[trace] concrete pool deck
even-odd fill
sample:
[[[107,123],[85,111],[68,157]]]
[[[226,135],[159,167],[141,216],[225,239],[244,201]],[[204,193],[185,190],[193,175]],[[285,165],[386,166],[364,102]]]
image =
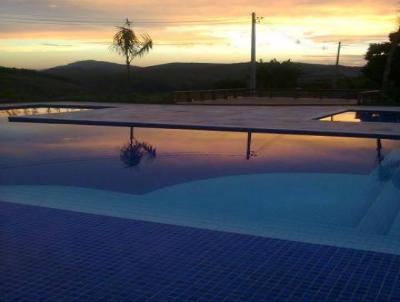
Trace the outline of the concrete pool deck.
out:
[[[339,106],[358,105],[358,99],[328,98],[304,98],[282,97],[238,97],[236,98],[219,99],[211,100],[196,101],[186,102],[177,102],[177,104],[188,105],[214,105],[249,106],[249,105],[256,106],[321,106],[319,105],[328,106]]]
[[[108,108],[68,113],[48,114],[32,116],[13,116],[8,119],[12,122],[47,123],[116,126],[123,126],[180,129],[256,132],[315,135],[400,139],[400,124],[392,123],[366,123],[329,122],[314,120],[317,118],[349,110],[363,110],[400,111],[399,107],[344,106],[266,106],[214,106],[182,105],[156,105],[134,104],[84,103],[55,103],[51,105],[88,105],[113,106],[113,108]]]

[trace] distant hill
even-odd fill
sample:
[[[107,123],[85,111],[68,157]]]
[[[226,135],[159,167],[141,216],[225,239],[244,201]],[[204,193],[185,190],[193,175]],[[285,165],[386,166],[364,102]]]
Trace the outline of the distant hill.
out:
[[[81,61],[66,65],[54,67],[46,70],[38,71],[0,67],[0,100],[50,100],[54,99],[112,101],[153,102],[172,102],[171,92],[178,90],[190,90],[222,88],[245,87],[249,77],[249,63],[223,64],[191,63],[173,63],[144,67],[131,66],[132,77],[128,86],[125,65],[107,62],[91,61]],[[299,81],[299,85],[314,87],[319,85],[323,87],[329,87],[335,75],[335,67],[326,65],[295,63],[302,71]],[[342,78],[353,78],[361,75],[360,68],[340,66],[340,74]]]
[[[215,87],[215,83],[226,80],[248,82],[249,76],[249,63],[221,64],[195,63],[170,63],[168,64],[158,65],[146,67],[132,67],[132,80],[131,87],[136,90],[150,92],[164,92],[178,90],[211,89]],[[105,62],[91,61],[82,61],[67,65],[55,67],[44,71],[46,73],[59,76],[93,89],[102,89],[113,91],[121,89],[121,84],[126,83],[126,69],[125,65]],[[330,65],[295,63],[302,71],[300,83],[308,83],[318,81],[331,81],[335,74],[335,67]],[[339,70],[341,77],[356,77],[361,74],[360,68],[354,67],[340,66]]]
[[[302,70],[302,74],[301,81],[309,81],[317,79],[315,78],[324,79],[328,79],[333,77],[336,73],[336,66],[332,65],[313,64],[299,63],[294,63]],[[361,67],[343,66],[339,66],[339,76],[351,78],[361,76]]]
[[[65,65],[54,67],[43,71],[49,74],[56,74],[72,76],[80,72],[90,73],[94,72],[99,73],[121,73],[126,71],[126,65],[118,64],[109,62],[90,60],[84,61],[79,61]],[[141,69],[141,67],[131,66],[131,70]]]
[[[81,94],[84,90],[80,85],[75,83],[68,79],[53,75],[31,70],[10,68],[0,67],[0,100],[16,100],[14,99],[22,100],[37,100],[64,97]]]
[[[132,76],[132,81],[130,87],[135,90],[151,92],[164,92],[176,90],[195,89],[205,89],[212,88],[215,82],[224,79],[240,79],[245,81],[248,76],[248,64],[241,63],[235,64],[217,64],[195,63],[170,63],[168,64],[158,65],[140,68],[136,66],[131,66]],[[60,76],[94,89],[104,89],[114,91],[121,89],[126,82],[126,69],[125,65],[104,62],[88,61],[82,61],[67,65],[56,67],[42,71],[45,73]]]
[[[299,80],[299,84],[302,86],[314,86],[321,85],[322,87],[331,85],[332,81],[336,76],[336,66],[330,65],[315,64],[295,63],[301,70],[302,74]],[[344,79],[349,79],[358,77],[362,76],[361,69],[360,67],[343,66],[339,66],[338,71],[338,77]]]

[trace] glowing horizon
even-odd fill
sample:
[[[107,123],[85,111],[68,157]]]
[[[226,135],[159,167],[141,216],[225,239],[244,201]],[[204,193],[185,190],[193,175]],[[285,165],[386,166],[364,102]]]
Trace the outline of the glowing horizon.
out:
[[[0,15],[0,66],[41,69],[89,59],[123,63],[122,59],[110,51],[109,47],[115,27],[121,24],[128,14],[134,23],[134,28],[138,33],[146,32],[151,35],[155,43],[154,50],[147,56],[133,62],[134,65],[145,66],[171,62],[198,62],[229,63],[249,61],[250,51],[250,11],[256,11],[258,15],[266,17],[257,29],[257,59],[270,60],[274,58],[281,60],[289,59],[301,62],[333,64],[336,53],[337,41],[343,41],[341,64],[346,65],[364,65],[363,57],[369,44],[386,40],[388,33],[396,29],[397,0],[379,1],[365,0],[356,2],[345,0],[333,0],[328,4],[322,0],[309,0],[253,1],[237,0],[228,4],[221,0],[207,1],[188,1],[185,5],[176,0],[165,0],[162,6],[151,0],[139,0],[132,4],[126,0],[113,1],[109,0],[39,0],[34,3],[27,1],[0,0],[2,11]]]

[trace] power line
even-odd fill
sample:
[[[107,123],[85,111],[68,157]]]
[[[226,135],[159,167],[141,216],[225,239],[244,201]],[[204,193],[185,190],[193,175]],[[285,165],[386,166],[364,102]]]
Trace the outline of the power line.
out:
[[[39,25],[44,24],[49,25],[72,26],[115,26],[121,23],[121,19],[107,18],[92,18],[88,19],[52,17],[41,15],[20,15],[0,14],[0,22],[5,23],[22,24]],[[234,18],[232,17],[228,17],[224,18],[196,19],[169,20],[167,19],[134,19],[133,23],[137,25],[167,25],[175,26],[173,25],[198,26],[225,25],[242,25],[247,24],[247,21],[241,17]],[[267,25],[269,30],[277,32],[291,40],[298,45],[302,44],[307,41],[304,37],[296,37],[283,31],[273,27],[275,24],[268,22],[264,22],[263,18],[259,17],[254,20],[255,23],[262,25]],[[195,43],[171,43],[159,44],[162,45],[178,46],[180,45],[185,46],[204,44],[210,45],[210,43]],[[326,44],[332,44],[329,42],[325,41],[322,47],[318,47],[324,52],[331,49],[331,47],[328,48]],[[306,43],[308,47],[317,48],[317,46],[311,43]],[[347,44],[343,46],[351,46]],[[213,43],[214,46],[217,43]]]
[[[278,33],[284,36],[290,40],[295,44],[300,45],[306,45],[307,48],[318,49],[324,51],[322,52],[327,52],[331,51],[333,56],[333,52],[336,52],[338,40],[324,41],[314,41],[314,44],[309,40],[313,40],[312,37],[308,38],[303,36],[299,37],[288,33],[274,27],[275,24],[271,22],[265,22],[262,20],[264,22],[260,22],[260,25],[264,25],[270,30]],[[354,47],[363,47],[367,44],[370,42],[348,42],[340,44],[348,50]],[[318,46],[315,44],[320,44],[323,46]]]
[[[56,18],[42,17],[22,16],[18,16],[0,15],[0,21],[4,22],[13,23],[30,23],[39,24],[43,23],[47,24],[78,25],[116,25],[122,21],[120,20],[102,19],[94,19],[88,20],[78,19]],[[163,20],[137,19],[132,23],[142,25],[178,25],[182,24],[201,25],[213,25],[236,24],[244,24],[245,22],[232,18],[217,18],[219,19],[177,20]]]
[[[42,15],[36,15],[32,14],[28,15],[12,14],[1,14],[0,12],[0,16],[4,17],[15,18],[30,18],[41,19],[64,20],[70,20],[85,21],[89,21],[87,20],[66,18],[54,17]],[[188,19],[178,20],[178,22],[196,22],[219,21],[237,21],[237,18],[231,17],[217,17],[219,18],[195,19]],[[93,21],[103,21],[120,22],[121,20],[122,19],[112,18],[95,18],[91,17],[89,18]],[[158,19],[160,20],[154,19],[148,19],[134,18],[135,21],[154,21],[154,20],[162,22],[176,22],[176,20],[172,21],[168,19]]]
[[[41,15],[20,15],[0,14],[0,22],[7,23],[16,23],[31,24],[35,25],[40,24],[63,25],[80,26],[84,25],[89,26],[103,25],[106,26],[111,25],[115,26],[121,23],[121,19],[107,18],[97,18],[85,19],[49,17]],[[227,18],[194,19],[191,20],[187,19],[180,20],[154,19],[134,19],[133,23],[139,25],[191,25],[195,26],[210,25],[230,25],[241,24],[245,25],[248,21],[244,19],[240,20],[243,17],[234,18],[231,17]],[[277,32],[291,40],[298,45],[303,44],[305,41],[304,37],[296,37],[272,26],[276,25],[270,22],[265,22],[261,16],[256,21],[257,24],[268,26],[269,30]],[[336,43],[337,41],[325,41],[320,44],[329,44]],[[327,50],[326,45],[322,47],[323,52]],[[351,45],[342,45],[346,47]]]

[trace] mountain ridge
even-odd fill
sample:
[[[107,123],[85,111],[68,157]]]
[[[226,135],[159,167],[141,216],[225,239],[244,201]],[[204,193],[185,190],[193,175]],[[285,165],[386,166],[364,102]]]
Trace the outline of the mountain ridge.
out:
[[[175,62],[144,67],[131,66],[131,81],[127,83],[126,65],[103,61],[87,60],[76,62],[39,71],[34,70],[0,67],[0,100],[35,100],[68,99],[75,100],[82,99],[126,101],[128,100],[148,102],[149,96],[155,96],[156,102],[161,94],[164,102],[171,102],[171,92],[175,91],[229,88],[241,88],[246,87],[250,77],[249,63],[185,63]],[[331,65],[293,63],[301,69],[302,73],[298,82],[300,87],[321,88],[330,88],[333,80],[336,75],[336,67]],[[361,68],[355,67],[339,66],[340,77],[347,81],[361,76]]]
[[[168,92],[176,90],[186,90],[209,89],[216,88],[215,84],[222,81],[241,82],[245,86],[248,81],[250,73],[249,63],[199,63],[193,62],[189,63],[174,62],[163,64],[143,67],[131,66],[131,81],[130,85],[133,89],[148,92]],[[104,90],[113,91],[120,89],[122,83],[126,82],[126,66],[122,64],[100,61],[89,60],[87,61],[80,61],[65,65],[52,67],[41,72],[61,77],[84,86],[97,89],[99,87]],[[336,75],[336,66],[330,65],[300,63],[292,62],[303,71],[298,82],[303,83],[323,81],[330,82]],[[343,78],[351,78],[361,76],[361,68],[357,67],[339,66],[339,76]]]

